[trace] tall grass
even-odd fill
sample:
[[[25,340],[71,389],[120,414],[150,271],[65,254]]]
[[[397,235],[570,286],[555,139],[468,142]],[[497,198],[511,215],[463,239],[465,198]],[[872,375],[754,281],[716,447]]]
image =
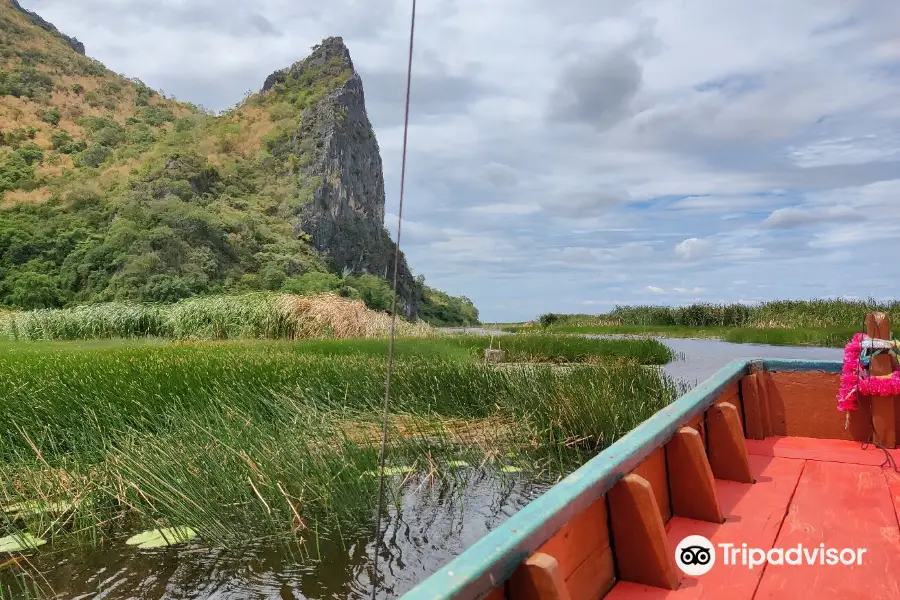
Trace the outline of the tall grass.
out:
[[[368,525],[378,480],[367,473],[377,468],[380,410],[384,389],[384,358],[355,354],[337,357],[297,351],[297,343],[265,343],[140,346],[109,349],[9,350],[0,362],[0,506],[35,500],[76,504],[66,515],[38,513],[0,522],[0,530],[22,528],[56,537],[79,532],[92,540],[118,536],[124,525],[146,527],[159,523],[194,526],[206,540],[239,544],[263,537],[312,540],[316,532]],[[578,366],[562,371],[541,365],[507,372],[476,362],[438,356],[398,356],[392,390],[390,465],[411,467],[422,477],[460,477],[451,460],[498,466],[508,460],[544,477],[559,477],[669,403],[679,393],[671,381],[630,361]]]
[[[353,301],[331,294],[308,297],[276,293],[251,293],[239,295],[225,295],[190,298],[173,304],[151,304],[116,302],[81,306],[64,309],[49,309],[0,314],[0,338],[19,340],[74,340],[155,337],[171,339],[300,339],[314,337],[384,337],[389,333],[390,315],[367,309],[363,301]],[[430,335],[433,329],[422,322],[414,324],[397,318],[398,333],[405,336]]]
[[[502,337],[493,341],[492,345],[504,351],[506,362],[551,362],[555,363],[586,362],[616,358],[630,359],[646,365],[669,363],[675,356],[667,346],[654,340],[628,340],[590,339],[574,336],[564,336],[529,333],[520,335]],[[484,348],[485,336],[455,336],[454,343],[467,348],[472,354],[480,355]]]
[[[875,311],[887,313],[892,322],[900,323],[900,301],[881,302],[871,299],[858,301],[833,299],[807,300],[782,300],[766,302],[757,305],[733,304],[693,304],[679,307],[659,306],[618,306],[611,312],[600,315],[557,315],[553,324],[560,326],[598,326],[607,325],[640,326],[756,328],[780,328],[784,329],[801,328],[852,328],[858,330],[862,327],[866,313]]]
[[[8,578],[15,583],[13,584],[5,583],[0,579],[0,600],[38,600],[44,596],[38,584],[25,573],[19,573]]]
[[[728,342],[735,343],[745,343],[784,346],[809,346],[843,348],[856,332],[863,330],[861,325],[855,328],[794,328],[790,329],[768,328],[750,329],[752,328],[730,329],[724,332],[723,339]]]
[[[553,327],[550,331],[557,333],[593,335],[655,336],[669,338],[718,339],[733,343],[742,343],[793,346],[844,347],[848,340],[861,328],[762,328],[744,327],[740,328],[636,325],[602,325],[580,326],[563,325]],[[518,333],[533,332],[533,328],[518,326],[505,326],[505,330]]]

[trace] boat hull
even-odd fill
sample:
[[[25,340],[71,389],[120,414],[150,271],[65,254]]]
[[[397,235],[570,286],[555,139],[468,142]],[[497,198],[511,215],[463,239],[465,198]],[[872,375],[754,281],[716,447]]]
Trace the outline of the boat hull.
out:
[[[849,417],[836,409],[842,364],[836,361],[750,360],[732,362],[606,449],[521,510],[402,598],[409,600],[515,599],[682,598],[789,598],[789,594],[815,591],[814,597],[856,598],[855,590],[869,589],[865,598],[900,597],[900,531],[896,514],[900,506],[900,474],[884,467],[897,452],[864,443],[900,429],[898,419],[886,423],[867,397]],[[868,546],[867,562],[859,565],[766,565],[753,568],[727,560],[728,545],[769,550],[787,545],[826,549],[837,543]],[[690,576],[676,560],[677,545],[688,535],[702,535],[721,551],[719,562],[703,576]]]

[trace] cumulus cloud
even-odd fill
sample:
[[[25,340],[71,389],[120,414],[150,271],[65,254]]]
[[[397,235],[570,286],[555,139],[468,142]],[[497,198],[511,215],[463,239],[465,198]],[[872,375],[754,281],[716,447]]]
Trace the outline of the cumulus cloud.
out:
[[[510,0],[475,4],[440,0],[418,4],[407,187],[402,244],[412,267],[433,285],[471,297],[486,320],[525,320],[541,313],[606,309],[624,298],[618,288],[638,291],[632,301],[685,302],[700,294],[713,301],[852,294],[892,295],[900,264],[885,258],[860,261],[856,248],[876,240],[885,257],[900,253],[900,50],[894,25],[900,21],[900,3],[832,0],[699,0],[685,4],[662,1]],[[23,4],[86,43],[88,54],[169,94],[216,109],[226,108],[260,86],[267,75],[300,59],[325,36],[343,35],[364,83],[366,100],[383,157],[389,214],[397,212],[409,7],[405,0],[336,0],[326,3],[212,1],[21,0]]]
[[[699,259],[708,255],[713,248],[713,244],[710,240],[694,238],[690,238],[681,242],[675,246],[675,255],[680,259],[684,261],[694,261]]]

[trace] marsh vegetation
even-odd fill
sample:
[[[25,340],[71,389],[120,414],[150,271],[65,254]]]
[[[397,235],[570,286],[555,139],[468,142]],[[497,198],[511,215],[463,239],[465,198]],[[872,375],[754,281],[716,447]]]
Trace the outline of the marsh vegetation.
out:
[[[713,338],[734,343],[843,347],[854,333],[862,329],[865,315],[869,312],[886,312],[892,320],[900,319],[900,302],[879,302],[873,299],[856,300],[824,299],[818,300],[794,301],[790,300],[766,302],[756,305],[738,304],[695,304],[677,307],[663,306],[618,306],[611,312],[599,315],[574,315],[550,313],[543,315],[533,324],[509,324],[502,327],[508,331],[531,331],[535,327],[555,333],[645,335],[664,337],[682,337]]]
[[[28,535],[48,542],[31,550],[35,553],[117,546],[126,553],[128,537],[153,529],[189,527],[195,544],[227,548],[263,543],[298,555],[300,561],[319,554],[319,540],[347,537],[371,529],[375,502],[387,349],[387,339],[172,341],[144,339],[75,342],[3,342],[0,378],[0,537]],[[483,362],[482,353],[492,342],[484,336],[435,336],[398,339],[389,424],[388,501],[396,506],[409,486],[461,486],[471,477],[551,482],[566,474],[678,396],[677,384],[643,365],[668,363],[672,351],[653,340],[599,340],[532,334],[502,339],[507,362],[532,363],[529,369],[504,369]],[[568,364],[563,371],[547,363]]]

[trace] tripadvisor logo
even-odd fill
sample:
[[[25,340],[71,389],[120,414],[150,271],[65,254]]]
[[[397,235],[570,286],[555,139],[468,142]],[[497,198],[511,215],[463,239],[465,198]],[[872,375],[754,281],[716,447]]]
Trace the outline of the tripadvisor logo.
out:
[[[719,543],[721,563],[725,565],[741,565],[751,569],[767,564],[780,565],[820,565],[835,566],[839,564],[846,565],[861,565],[867,548],[830,548],[820,543],[818,547],[805,547],[801,544],[787,549],[781,548],[772,548],[767,551],[760,548],[751,548],[745,543],[739,547],[731,543]],[[676,564],[686,575],[696,577],[708,573],[716,563],[717,556],[716,549],[710,540],[701,535],[692,535],[684,538],[677,546],[675,552]]]
[[[676,565],[686,574],[694,577],[703,575],[710,571],[715,564],[716,554],[714,546],[706,537],[698,535],[692,535],[684,538],[677,546],[675,552]]]

